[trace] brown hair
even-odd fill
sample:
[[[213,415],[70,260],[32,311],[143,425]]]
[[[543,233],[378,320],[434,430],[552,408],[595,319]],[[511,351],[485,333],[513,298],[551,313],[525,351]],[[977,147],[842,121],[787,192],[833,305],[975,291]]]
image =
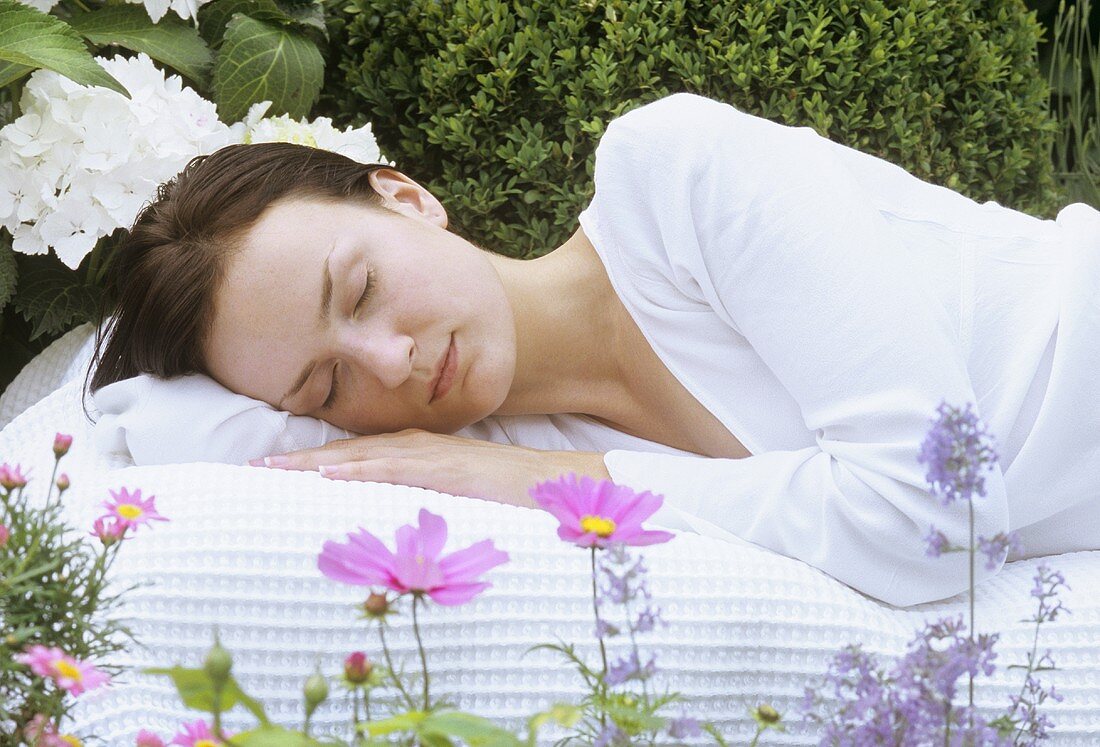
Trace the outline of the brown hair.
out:
[[[104,305],[100,309],[94,352],[84,391],[93,393],[108,384],[145,373],[167,378],[192,373],[208,373],[201,352],[212,325],[214,295],[225,275],[228,261],[240,247],[239,242],[272,203],[287,197],[358,201],[385,211],[382,198],[369,182],[368,175],[388,164],[362,164],[338,153],[296,144],[280,143],[234,144],[192,159],[179,174],[159,187],[154,200],[143,207],[127,235],[111,257]]]

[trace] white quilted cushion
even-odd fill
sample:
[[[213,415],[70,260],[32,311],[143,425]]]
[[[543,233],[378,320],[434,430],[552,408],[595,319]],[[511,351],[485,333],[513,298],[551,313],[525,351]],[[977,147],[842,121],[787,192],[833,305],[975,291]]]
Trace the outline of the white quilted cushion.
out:
[[[64,464],[74,483],[65,500],[70,520],[86,528],[100,511],[107,489],[125,486],[156,495],[158,510],[172,521],[141,530],[123,546],[112,579],[119,587],[148,584],[125,597],[124,616],[145,648],[132,648],[118,664],[200,666],[217,623],[223,641],[235,656],[234,671],[247,691],[263,700],[272,719],[286,726],[300,726],[302,680],[318,660],[326,674],[337,674],[347,653],[358,648],[380,658],[377,630],[356,619],[354,608],[368,590],[331,582],[316,570],[316,557],[326,539],[338,539],[361,525],[391,544],[397,526],[414,522],[421,506],[444,516],[450,528],[445,553],[490,536],[512,559],[485,576],[494,586],[470,603],[456,608],[430,607],[421,619],[434,693],[517,731],[533,713],[559,701],[577,702],[583,693],[580,675],[556,653],[540,650],[523,657],[526,648],[561,637],[593,666],[597,661],[587,552],[557,540],[555,519],[543,512],[388,484],[331,482],[313,474],[204,463],[142,467],[110,465],[89,450],[89,430],[78,405],[79,382],[74,381],[37,403],[0,432],[0,459],[21,462],[39,476],[49,475],[53,432],[73,432],[75,443]],[[688,699],[688,715],[715,721],[732,744],[747,744],[755,728],[747,709],[767,701],[793,721],[803,688],[823,674],[833,653],[850,641],[882,655],[899,655],[924,621],[968,611],[966,595],[901,611],[870,599],[801,562],[754,547],[683,533],[668,543],[641,549],[649,569],[649,588],[669,627],[639,636],[644,652],[657,653],[657,688],[682,692]],[[1072,613],[1042,627],[1038,652],[1050,648],[1059,671],[1041,673],[1066,699],[1043,704],[1056,726],[1049,744],[1067,747],[1100,743],[1100,552],[1079,552],[1050,559],[1072,588],[1059,596]],[[1006,664],[1025,662],[1033,640],[1031,581],[1038,558],[1009,563],[998,576],[976,589],[978,631],[1001,631],[995,676],[978,678],[976,701],[987,717],[999,715],[1022,684],[1021,670],[1006,670]],[[167,679],[130,672],[105,689],[83,695],[75,712],[77,733],[98,735],[112,745],[129,745],[141,727],[171,735],[181,721],[198,717],[180,704]],[[405,614],[386,638],[398,662],[415,672],[418,663],[410,618]],[[334,685],[332,699],[315,714],[317,729],[348,737],[346,701]],[[787,734],[769,733],[762,744],[816,744],[809,724],[791,723]],[[224,721],[234,731],[253,722],[237,710]],[[547,746],[566,732],[548,726],[538,744]],[[610,659],[625,651],[621,639],[609,639]]]
[[[22,369],[0,396],[0,430],[22,412],[72,379],[85,376],[92,353],[95,325],[88,323],[74,328],[53,342]]]

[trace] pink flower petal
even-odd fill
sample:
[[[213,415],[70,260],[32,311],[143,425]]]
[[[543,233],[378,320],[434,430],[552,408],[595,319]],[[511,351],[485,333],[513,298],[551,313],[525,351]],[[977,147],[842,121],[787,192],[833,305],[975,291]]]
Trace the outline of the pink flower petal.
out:
[[[424,557],[438,558],[446,542],[448,534],[447,526],[443,517],[430,512],[422,508],[419,513],[420,528],[419,533]]]
[[[448,578],[448,584],[464,581],[471,579],[509,560],[508,554],[495,548],[491,539],[487,539],[463,549],[450,554],[439,560],[439,565]]]
[[[427,592],[429,597],[436,603],[447,606],[454,606],[466,603],[492,585],[486,581],[478,583],[450,584]]]

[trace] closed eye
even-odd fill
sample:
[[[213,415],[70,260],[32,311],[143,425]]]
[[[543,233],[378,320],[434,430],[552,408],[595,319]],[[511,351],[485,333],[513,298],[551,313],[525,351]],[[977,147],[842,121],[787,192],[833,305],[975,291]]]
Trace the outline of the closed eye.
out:
[[[353,311],[356,315],[361,308],[370,300],[370,294],[374,287],[375,275],[374,268],[368,268],[367,278],[363,292]],[[338,392],[336,369],[333,370],[332,381],[330,392],[328,396],[320,408],[321,411],[328,411],[332,408],[336,401]]]
[[[365,305],[370,298],[370,294],[374,287],[375,272],[373,268],[369,268],[368,271],[364,290],[354,310],[357,314],[361,307]]]

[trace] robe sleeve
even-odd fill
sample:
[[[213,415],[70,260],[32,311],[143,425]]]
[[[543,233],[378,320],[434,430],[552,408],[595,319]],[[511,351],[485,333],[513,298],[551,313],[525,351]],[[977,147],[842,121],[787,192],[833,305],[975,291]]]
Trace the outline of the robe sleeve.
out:
[[[612,120],[597,151],[597,200],[603,180],[606,195],[632,193],[638,223],[658,237],[633,269],[651,281],[660,273],[689,297],[706,304],[748,342],[797,403],[806,428],[815,435],[816,446],[731,459],[611,450],[604,458],[614,482],[664,495],[664,503],[652,522],[720,537],[736,537],[809,564],[859,591],[893,605],[907,606],[946,598],[969,589],[970,557],[965,551],[927,558],[925,537],[933,524],[958,546],[970,544],[969,507],[964,500],[944,506],[925,479],[929,468],[916,459],[941,402],[961,407],[970,402],[981,417],[954,327],[943,307],[936,305],[888,224],[824,138],[808,127],[788,127],[694,94],[674,94]],[[1002,468],[996,463],[984,469],[986,495],[973,498],[975,538],[1008,529],[1008,504]],[[1004,561],[989,571],[981,554],[974,561],[975,585],[999,571]],[[722,383],[726,397],[738,397],[737,380]]]

